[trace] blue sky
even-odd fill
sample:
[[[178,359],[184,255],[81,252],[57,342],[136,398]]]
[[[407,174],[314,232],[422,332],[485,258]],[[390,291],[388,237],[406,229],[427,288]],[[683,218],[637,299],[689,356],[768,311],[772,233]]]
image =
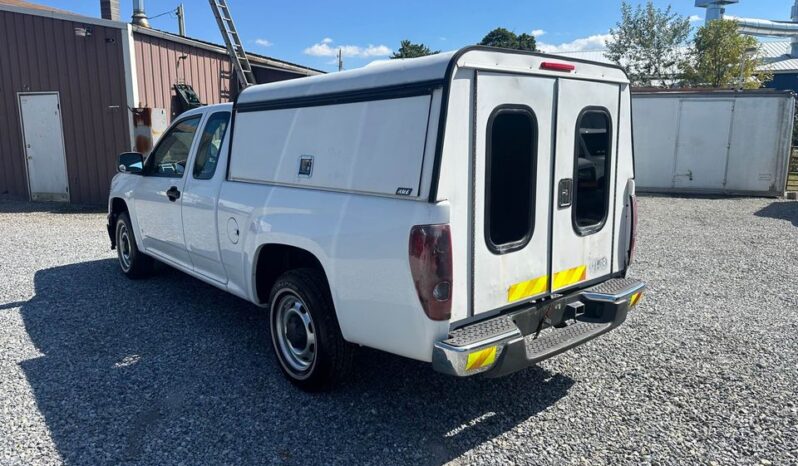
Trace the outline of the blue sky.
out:
[[[325,70],[336,70],[334,55],[340,46],[345,51],[345,68],[355,68],[384,57],[398,47],[400,40],[405,39],[424,43],[436,50],[451,50],[477,42],[494,27],[504,27],[519,33],[536,33],[543,50],[587,50],[599,48],[603,37],[619,18],[620,0],[499,0],[487,1],[457,0],[405,0],[400,2],[356,0],[339,2],[275,0],[228,0],[245,48],[254,52]],[[221,38],[207,0],[184,0],[188,35],[221,44]],[[727,15],[788,20],[793,0],[741,0],[739,4],[728,6]],[[29,0],[91,16],[99,16],[99,0]],[[704,10],[695,8],[693,0],[655,0],[658,7],[672,4],[678,12],[687,16],[703,16]],[[147,12],[152,16],[174,9],[180,0],[145,0]],[[172,14],[151,20],[154,28],[177,32],[177,22]],[[132,0],[120,0],[123,19],[129,19],[132,13]]]

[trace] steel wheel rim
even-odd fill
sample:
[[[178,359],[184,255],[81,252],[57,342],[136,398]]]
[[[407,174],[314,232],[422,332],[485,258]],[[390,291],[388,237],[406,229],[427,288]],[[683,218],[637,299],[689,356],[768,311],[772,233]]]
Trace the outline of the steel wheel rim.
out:
[[[131,243],[127,227],[124,223],[121,223],[119,229],[117,245],[121,267],[126,271],[130,269],[131,261]]]
[[[273,316],[274,333],[277,346],[282,358],[293,372],[302,373],[306,372],[311,368],[315,361],[317,350],[316,332],[312,317],[304,301],[291,291],[287,290],[279,295],[279,298],[275,300],[276,304]]]

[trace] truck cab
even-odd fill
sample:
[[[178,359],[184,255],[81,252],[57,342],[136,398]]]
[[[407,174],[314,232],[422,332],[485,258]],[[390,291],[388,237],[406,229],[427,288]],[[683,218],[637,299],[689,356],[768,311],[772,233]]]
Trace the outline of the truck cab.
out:
[[[289,379],[306,390],[327,387],[344,376],[355,347],[366,346],[431,363],[435,370],[457,376],[499,376],[521,369],[606,333],[621,324],[642,295],[644,283],[627,277],[634,250],[636,210],[629,82],[623,70],[609,65],[517,51],[472,47],[455,52],[371,65],[362,69],[250,87],[242,92],[235,103],[193,109],[177,118],[146,159],[139,154],[122,154],[109,201],[109,234],[127,276],[146,277],[156,259],[265,308],[270,316],[271,338],[279,364]]]

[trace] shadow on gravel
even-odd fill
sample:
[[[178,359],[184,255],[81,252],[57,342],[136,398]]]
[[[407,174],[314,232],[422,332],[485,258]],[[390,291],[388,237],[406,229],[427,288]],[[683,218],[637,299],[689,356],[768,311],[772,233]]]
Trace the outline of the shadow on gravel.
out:
[[[75,214],[98,213],[105,212],[107,206],[97,205],[86,205],[51,202],[32,202],[9,199],[0,195],[0,214],[9,213],[43,213],[66,214]]]
[[[114,260],[108,259],[41,270],[35,274],[35,296],[21,307],[26,329],[42,356],[21,363],[53,439],[67,464],[165,463],[192,463],[363,464],[436,464],[446,462],[483,443],[509,431],[562,398],[574,383],[571,379],[536,367],[500,380],[477,379],[459,380],[436,374],[425,364],[369,350],[361,351],[355,381],[331,394],[311,395],[300,392],[284,380],[271,353],[264,316],[257,307],[169,268],[150,280],[130,281],[121,275]],[[528,438],[543,448],[547,439]]]
[[[789,221],[795,226],[798,226],[798,202],[774,202],[756,212],[755,215],[759,217],[770,218]]]

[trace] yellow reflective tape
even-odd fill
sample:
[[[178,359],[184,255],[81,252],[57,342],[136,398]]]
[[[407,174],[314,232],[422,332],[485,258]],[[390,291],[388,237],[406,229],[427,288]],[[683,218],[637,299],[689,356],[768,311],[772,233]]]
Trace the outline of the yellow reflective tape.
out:
[[[585,280],[586,276],[587,267],[584,265],[558,272],[554,274],[553,287],[553,291],[567,287]]]
[[[478,351],[469,354],[467,359],[466,370],[473,370],[483,368],[493,364],[496,359],[497,346],[493,346],[488,348]]]
[[[549,277],[547,275],[539,277],[526,281],[515,284],[509,287],[507,301],[512,302],[531,297],[543,293],[547,290]]]
[[[630,308],[638,304],[640,300],[642,297],[642,292],[638,292],[634,294],[633,294],[631,298],[630,297],[629,306]]]

